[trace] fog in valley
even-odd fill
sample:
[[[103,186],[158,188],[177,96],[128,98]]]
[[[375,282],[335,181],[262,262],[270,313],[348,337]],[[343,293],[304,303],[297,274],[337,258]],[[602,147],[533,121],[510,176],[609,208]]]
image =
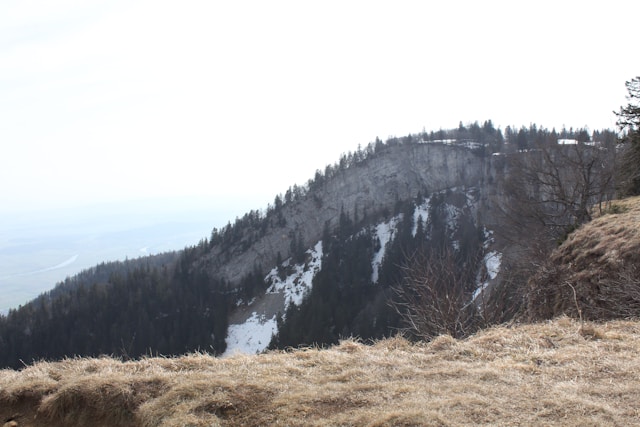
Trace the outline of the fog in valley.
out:
[[[213,228],[223,226],[248,210],[251,202],[234,199],[207,200],[200,198],[172,198],[85,206],[80,208],[0,214],[0,313],[6,313],[11,308],[16,308],[44,292],[53,288],[55,284],[79,272],[102,262],[130,259],[180,249],[209,237]]]

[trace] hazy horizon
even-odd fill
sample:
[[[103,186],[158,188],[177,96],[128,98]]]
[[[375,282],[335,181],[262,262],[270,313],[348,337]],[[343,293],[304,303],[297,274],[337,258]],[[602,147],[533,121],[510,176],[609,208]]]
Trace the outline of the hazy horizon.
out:
[[[631,53],[636,34],[634,23],[624,18],[640,15],[640,4],[621,1],[568,3],[551,1],[485,2],[362,1],[309,3],[288,0],[233,2],[186,1],[172,4],[147,0],[64,0],[59,2],[7,0],[0,3],[0,183],[0,249],[5,257],[0,266],[0,296],[9,288],[33,292],[28,284],[8,284],[1,279],[40,270],[56,275],[84,265],[77,235],[117,232],[118,223],[136,229],[173,221],[193,223],[189,236],[223,225],[252,209],[263,209],[290,186],[305,184],[317,170],[337,161],[341,155],[380,138],[458,127],[458,123],[491,120],[496,127],[537,125],[552,128],[587,127],[591,130],[616,127],[613,111],[626,103],[624,82],[640,74],[640,57]],[[34,238],[42,251],[42,239],[56,234],[55,248],[33,260],[18,258],[30,243],[18,239]],[[203,223],[195,216],[182,215],[188,210],[203,212]],[[134,245],[117,253],[139,250]]]
[[[65,208],[16,214],[0,213],[0,313],[5,313],[9,309],[25,303],[69,277],[102,262],[120,261],[177,250],[196,244],[204,238],[209,238],[214,227],[220,228],[251,209],[248,201],[238,201],[216,204],[196,198],[160,198],[120,203],[106,203],[86,206],[82,208]]]
[[[488,119],[501,128],[535,123],[551,128],[588,126],[591,130],[615,127],[615,111],[625,102],[625,82],[640,73],[640,58],[628,52],[636,30],[621,19],[640,14],[640,4],[621,1],[569,3],[548,1],[504,2],[499,1],[437,3],[416,1],[389,2],[369,1],[306,3],[288,1],[227,3],[190,0],[179,3],[160,3],[147,0],[28,2],[10,0],[0,3],[0,129],[3,150],[0,165],[2,211],[19,212],[145,198],[190,196],[217,199],[240,195],[254,197],[259,206],[294,184],[303,185],[317,170],[379,137],[383,139]]]

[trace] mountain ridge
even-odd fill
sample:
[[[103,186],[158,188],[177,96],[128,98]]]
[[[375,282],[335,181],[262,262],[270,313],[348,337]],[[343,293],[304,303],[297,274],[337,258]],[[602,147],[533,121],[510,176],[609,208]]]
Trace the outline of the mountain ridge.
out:
[[[535,127],[507,132],[508,145],[490,122],[465,128],[373,142],[367,148],[341,157],[339,162],[320,171],[304,186],[293,186],[264,211],[251,211],[196,244],[166,258],[144,259],[101,267],[101,279],[89,273],[70,286],[52,291],[0,319],[0,357],[7,366],[19,367],[23,360],[42,358],[54,359],[70,355],[120,354],[128,359],[148,354],[178,354],[199,349],[221,355],[228,347],[230,325],[241,325],[249,321],[277,324],[271,345],[334,344],[343,336],[357,335],[365,339],[379,339],[399,329],[403,314],[393,307],[394,287],[402,286],[404,270],[412,255],[420,251],[438,252],[447,247],[455,256],[450,262],[459,269],[470,270],[462,291],[472,317],[484,316],[475,301],[482,289],[490,289],[489,280],[500,280],[496,265],[505,244],[493,226],[500,226],[505,186],[514,171],[512,160],[531,158],[535,150],[526,149],[527,135],[533,140],[557,145],[557,134]],[[322,264],[300,304],[286,305],[286,296],[268,282],[269,271],[285,282],[300,267],[303,272],[313,254],[309,251],[322,242]],[[389,244],[382,245],[380,226],[397,217]],[[262,313],[254,308],[261,304],[270,307]],[[263,337],[260,350],[268,344]]]
[[[223,250],[213,247],[203,262],[207,263],[209,272],[235,284],[253,269],[256,263],[265,266],[276,264],[276,253],[283,255],[289,251],[290,235],[300,233],[305,247],[311,247],[321,236],[325,222],[334,227],[342,212],[352,217],[355,213],[377,216],[383,211],[392,212],[397,201],[413,199],[420,193],[429,193],[456,187],[476,186],[490,177],[494,178],[498,172],[492,165],[493,158],[480,155],[467,147],[440,143],[416,143],[412,144],[399,144],[392,149],[388,147],[383,153],[369,157],[354,167],[341,170],[315,187],[312,192],[282,207],[282,214],[287,220],[286,226],[272,227],[271,233],[255,242],[246,252],[232,247],[233,257],[223,257]]]

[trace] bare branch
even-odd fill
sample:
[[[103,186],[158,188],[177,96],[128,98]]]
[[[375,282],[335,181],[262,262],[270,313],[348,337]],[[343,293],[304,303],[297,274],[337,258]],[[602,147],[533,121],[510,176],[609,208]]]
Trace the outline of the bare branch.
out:
[[[456,337],[467,336],[477,328],[478,314],[476,305],[472,303],[472,297],[475,286],[474,275],[470,268],[461,268],[454,252],[450,249],[429,252],[419,251],[412,256],[404,268],[404,281],[393,289],[395,296],[393,305],[404,321],[404,331],[420,339],[428,340],[438,335],[447,334]]]

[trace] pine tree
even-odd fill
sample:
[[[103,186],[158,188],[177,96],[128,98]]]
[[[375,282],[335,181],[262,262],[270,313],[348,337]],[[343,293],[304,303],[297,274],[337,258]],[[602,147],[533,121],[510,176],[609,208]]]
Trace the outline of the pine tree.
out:
[[[619,112],[615,113],[618,117],[617,124],[620,129],[624,134],[620,141],[624,147],[621,162],[619,188],[620,195],[636,195],[640,194],[640,75],[625,83],[628,93],[627,98],[628,102],[627,106],[621,107]]]

